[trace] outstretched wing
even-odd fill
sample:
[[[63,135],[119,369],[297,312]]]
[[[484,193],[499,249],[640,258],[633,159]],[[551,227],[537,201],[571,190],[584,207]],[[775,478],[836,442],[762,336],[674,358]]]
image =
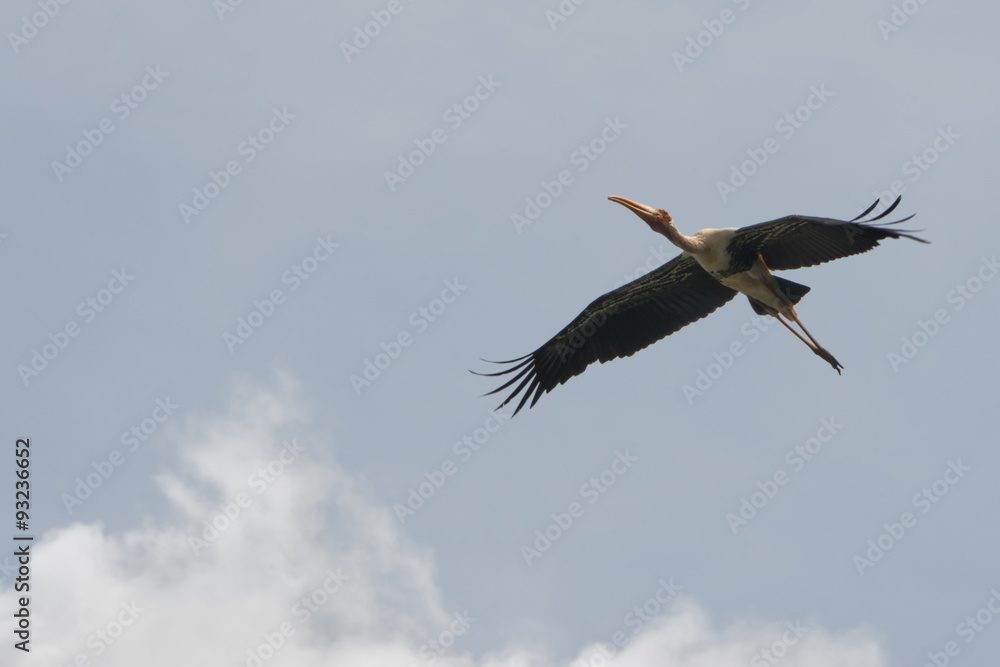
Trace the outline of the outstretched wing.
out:
[[[736,292],[710,276],[692,256],[680,255],[654,271],[596,299],[565,328],[534,352],[521,358],[499,363],[514,364],[510,368],[494,373],[478,375],[497,376],[515,373],[514,377],[488,395],[499,392],[516,383],[520,382],[500,407],[508,404],[524,390],[523,395],[514,413],[518,413],[531,396],[532,407],[541,395],[581,373],[595,361],[605,362],[616,358],[628,356],[706,316],[733,298]]]
[[[909,220],[912,216],[893,222],[872,224],[891,213],[902,199],[898,198],[887,210],[870,220],[861,220],[874,209],[878,201],[858,217],[850,221],[795,215],[742,228],[736,231],[728,247],[734,270],[746,270],[759,254],[771,270],[786,270],[806,267],[865,252],[877,246],[882,239],[903,237],[924,243],[928,242],[911,234],[913,230],[888,229],[887,225],[894,225]]]

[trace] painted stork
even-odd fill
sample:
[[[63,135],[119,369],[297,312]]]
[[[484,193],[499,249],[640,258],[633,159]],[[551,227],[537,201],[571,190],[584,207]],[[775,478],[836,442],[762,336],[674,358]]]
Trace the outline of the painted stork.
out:
[[[514,415],[531,399],[529,408],[534,406],[540,396],[584,371],[592,363],[628,356],[710,314],[739,293],[746,295],[756,314],[773,316],[839,373],[843,367],[809,332],[799,318],[794,306],[811,288],[773,275],[771,270],[788,270],[811,266],[868,251],[885,239],[907,238],[924,243],[928,241],[912,235],[915,230],[887,229],[914,216],[888,223],[876,223],[897,208],[901,197],[875,218],[864,220],[880,202],[850,221],[795,215],[740,228],[704,229],[688,237],[679,232],[668,211],[647,206],[615,195],[608,199],[626,207],[684,252],[659,268],[596,299],[557,335],[529,355],[508,361],[493,363],[512,365],[496,373],[475,373],[491,377],[517,373],[489,396],[520,382],[499,407],[504,407],[524,391]],[[785,318],[795,321],[805,335],[800,334]]]

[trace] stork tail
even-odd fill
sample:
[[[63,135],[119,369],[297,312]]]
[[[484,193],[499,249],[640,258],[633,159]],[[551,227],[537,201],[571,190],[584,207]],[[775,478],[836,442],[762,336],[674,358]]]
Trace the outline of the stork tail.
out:
[[[798,303],[811,289],[810,287],[782,278],[778,276],[773,276],[782,292],[789,300],[793,305]],[[755,313],[762,316],[772,314],[769,309],[748,296],[751,305]]]

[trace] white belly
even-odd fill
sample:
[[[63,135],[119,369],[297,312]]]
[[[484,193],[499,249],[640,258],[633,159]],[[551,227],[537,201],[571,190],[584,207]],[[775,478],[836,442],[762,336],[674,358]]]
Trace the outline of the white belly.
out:
[[[746,295],[754,298],[768,305],[776,308],[781,303],[775,296],[772,291],[760,277],[752,275],[752,272],[745,272],[729,276],[720,280],[723,284]]]
[[[775,293],[778,287],[776,282],[770,272],[760,261],[756,261],[748,271],[717,279],[723,284],[766,305],[779,312],[786,314],[788,307],[784,300]],[[698,232],[697,237],[705,238],[704,251],[692,254],[702,267],[711,275],[716,276],[729,268],[731,260],[726,248],[736,231],[733,227],[724,229],[709,229]]]

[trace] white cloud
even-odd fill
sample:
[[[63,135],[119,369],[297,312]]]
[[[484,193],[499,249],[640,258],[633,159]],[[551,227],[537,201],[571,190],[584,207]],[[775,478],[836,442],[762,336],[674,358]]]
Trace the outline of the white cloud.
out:
[[[253,665],[309,667],[324,665],[429,665],[428,656],[444,667],[526,667],[552,664],[531,648],[503,647],[479,660],[461,652],[461,640],[439,657],[428,641],[438,637],[450,645],[449,628],[464,633],[464,624],[441,602],[429,553],[400,534],[389,506],[378,506],[360,496],[350,475],[335,464],[322,463],[330,444],[310,439],[292,381],[282,377],[273,391],[242,385],[226,415],[191,418],[177,441],[178,469],[156,480],[172,504],[173,516],[120,534],[110,534],[99,524],[74,524],[48,533],[33,547],[32,652],[18,661],[26,665],[172,665]],[[606,661],[598,643],[583,647],[571,664],[722,666],[750,664],[756,654],[780,641],[787,629],[781,622],[745,624],[723,632],[715,631],[703,612],[683,595]],[[837,637],[810,625],[780,663],[872,667],[884,664],[880,648],[871,633],[855,632]],[[0,591],[0,609],[14,609],[14,591]]]

